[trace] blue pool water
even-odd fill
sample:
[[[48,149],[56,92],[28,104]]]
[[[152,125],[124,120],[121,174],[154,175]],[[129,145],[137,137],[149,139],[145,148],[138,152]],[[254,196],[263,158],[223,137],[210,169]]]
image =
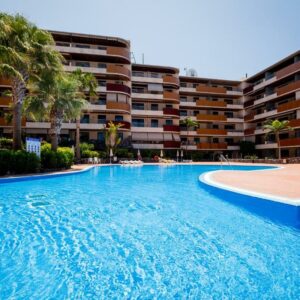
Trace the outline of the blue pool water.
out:
[[[174,166],[170,167],[148,166],[134,168],[114,166],[91,169],[81,174],[0,184],[0,299],[202,299],[300,299],[300,233],[298,229],[263,215],[234,204],[229,193],[213,192],[198,181],[200,173],[221,168],[217,166]],[[254,168],[234,167],[249,170]]]

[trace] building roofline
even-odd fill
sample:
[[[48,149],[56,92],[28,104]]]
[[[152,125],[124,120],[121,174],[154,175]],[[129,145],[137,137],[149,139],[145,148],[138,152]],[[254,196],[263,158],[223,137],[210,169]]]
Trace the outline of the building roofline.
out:
[[[224,83],[239,84],[243,81],[239,80],[231,80],[216,78],[210,78],[195,76],[197,77],[191,76],[184,76],[180,75],[182,76],[179,76],[180,81],[182,79],[194,80],[193,79],[200,81],[205,81],[220,82]]]
[[[45,29],[52,34],[62,35],[71,36],[71,37],[73,36],[85,38],[99,39],[111,41],[116,41],[124,44],[128,47],[130,47],[130,41],[122,38],[111,36],[106,36],[90,34],[72,32],[60,31],[53,30]]]
[[[133,63],[132,65],[133,69],[135,67],[147,68],[162,69],[168,69],[172,70],[176,73],[179,73],[179,69],[175,67],[165,66],[157,65],[141,64]]]
[[[285,57],[273,64],[269,66],[255,74],[249,77],[244,80],[246,82],[253,80],[254,78],[264,74],[264,73],[273,68],[279,65],[289,59],[296,55],[300,55],[300,50],[298,50]]]

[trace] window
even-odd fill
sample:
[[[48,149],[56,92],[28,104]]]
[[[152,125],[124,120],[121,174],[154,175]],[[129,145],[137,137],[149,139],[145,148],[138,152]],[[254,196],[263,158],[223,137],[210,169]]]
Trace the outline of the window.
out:
[[[158,104],[151,104],[151,110],[154,111],[158,111]]]
[[[104,137],[104,132],[98,132],[97,138],[99,140],[97,141],[104,142],[105,138]]]
[[[106,81],[100,80],[98,80],[98,85],[104,87],[102,86],[106,87]]]
[[[220,127],[216,124],[213,124],[212,127],[214,129],[218,129]]]
[[[106,116],[104,115],[98,115],[98,124],[105,124],[106,122]]]
[[[225,125],[224,128],[228,130],[234,130],[234,125]]]
[[[229,144],[230,145],[231,143],[231,146],[234,142],[233,138],[225,138],[225,142]]]
[[[220,141],[218,140],[220,139],[216,138],[211,139],[213,140],[213,143],[218,143]]]
[[[98,68],[102,68],[106,69],[107,67],[107,65],[103,63],[98,63]]]
[[[170,104],[166,104],[166,108],[171,108],[174,107]]]
[[[81,123],[87,124],[88,122],[89,124],[89,116],[90,115],[86,114],[82,116],[84,117],[81,118]]]
[[[132,119],[132,123],[133,127],[144,127],[144,119]]]
[[[183,102],[187,102],[187,97],[180,97],[180,101]]]
[[[99,99],[98,97],[98,102],[96,102],[100,105],[106,105],[106,95],[100,95]]]
[[[81,67],[90,67],[90,63],[88,62],[76,62],[75,65]]]
[[[158,126],[158,120],[156,119],[152,119],[151,122],[151,127],[153,127],[157,128]]]
[[[198,137],[194,138],[194,142],[197,143],[201,142],[200,141],[200,139],[201,138]]]
[[[115,117],[115,121],[119,121],[117,122],[123,121],[123,116],[121,115],[116,115]]]
[[[193,110],[193,115],[196,116],[200,113],[198,112],[200,111],[196,110],[194,112]]]
[[[173,120],[169,119],[167,119],[165,124],[168,125],[173,125]]]
[[[233,118],[233,112],[225,112],[224,115],[228,118]]]
[[[135,110],[144,110],[144,103],[132,103],[132,109]]]
[[[218,112],[217,111],[213,111],[212,114],[214,115],[218,115]]]
[[[181,82],[180,85],[182,87],[187,87],[187,83]]]
[[[180,116],[187,116],[187,111],[185,110],[180,110]]]
[[[69,47],[71,45],[69,43],[63,42],[57,42],[56,45],[59,46]]]
[[[90,45],[80,44],[76,44],[75,47],[80,48],[90,48]]]
[[[101,50],[106,50],[107,48],[103,46],[98,46],[98,49]]]

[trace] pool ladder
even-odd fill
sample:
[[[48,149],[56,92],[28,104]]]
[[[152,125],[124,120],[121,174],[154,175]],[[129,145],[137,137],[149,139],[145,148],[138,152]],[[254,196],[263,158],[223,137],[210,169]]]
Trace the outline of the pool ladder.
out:
[[[223,162],[226,162],[230,167],[230,163],[229,159],[222,154],[220,154],[219,159],[221,163],[221,166]]]

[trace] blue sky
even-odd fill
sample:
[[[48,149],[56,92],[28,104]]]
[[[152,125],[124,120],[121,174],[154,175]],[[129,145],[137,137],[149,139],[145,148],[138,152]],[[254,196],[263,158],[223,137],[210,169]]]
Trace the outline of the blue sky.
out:
[[[282,58],[300,49],[300,27],[299,22],[300,0],[292,0],[182,0],[70,0],[0,0],[0,12],[20,13],[42,28],[65,31],[117,36],[131,40],[132,50],[138,63],[142,63],[142,52],[145,56],[145,63],[174,66],[180,68],[182,74],[185,74],[184,67],[197,69],[198,76],[207,77],[233,79],[239,79],[247,73],[252,75]]]

